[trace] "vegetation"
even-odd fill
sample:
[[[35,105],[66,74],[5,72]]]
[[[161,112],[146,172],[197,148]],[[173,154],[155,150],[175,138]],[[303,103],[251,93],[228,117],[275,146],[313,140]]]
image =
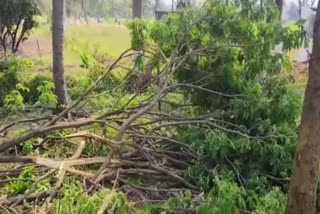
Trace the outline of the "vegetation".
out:
[[[0,4],[0,41],[3,51],[6,52],[9,46],[12,53],[17,52],[19,47],[21,43],[27,39],[27,36],[30,30],[36,27],[37,22],[32,18],[35,16],[40,14],[40,12],[36,5],[34,1],[30,0],[3,0]]]
[[[236,0],[207,0],[198,8],[190,1],[178,1],[178,11],[159,21],[143,18],[135,19],[124,26],[117,26],[102,24],[86,25],[85,29],[73,25],[68,26],[65,36],[62,28],[63,1],[55,1],[58,12],[54,15],[52,36],[54,41],[53,71],[61,75],[51,77],[51,62],[43,58],[30,57],[7,54],[0,60],[0,113],[3,119],[0,129],[0,177],[0,208],[7,212],[28,213],[39,212],[57,214],[76,213],[81,214],[102,213],[127,214],[167,214],[171,213],[222,214],[248,213],[263,214],[281,214],[286,211],[288,195],[289,204],[296,200],[292,194],[292,187],[309,187],[294,177],[290,187],[290,176],[298,174],[303,176],[303,172],[292,165],[298,137],[301,111],[310,113],[307,120],[302,116],[302,124],[309,128],[309,119],[318,120],[317,111],[311,111],[307,101],[302,109],[301,98],[292,82],[290,73],[293,68],[289,52],[307,44],[303,20],[284,26],[279,18],[281,11],[275,1]],[[68,59],[70,53],[77,58],[71,70],[63,64],[63,54]],[[34,30],[34,35],[48,36],[49,27],[46,23]],[[320,209],[314,196],[304,197],[309,199],[311,214]],[[82,12],[96,3],[105,5],[106,1],[95,1],[87,5],[79,5]],[[298,156],[304,152],[302,131],[299,139]],[[91,9],[85,13],[89,20],[95,13],[103,17],[104,11],[95,12]],[[66,89],[63,95],[69,102],[61,101],[60,86]],[[275,53],[275,47],[282,43],[282,54]],[[310,148],[310,153],[318,145],[315,137]],[[302,167],[316,169],[319,163]],[[316,70],[311,64],[313,78],[317,77]],[[42,0],[41,11],[49,6]],[[316,149],[311,160],[318,160]],[[307,96],[313,87],[310,81],[308,87]],[[131,48],[125,49],[130,44],[128,31],[131,38]],[[81,3],[68,1],[72,6]],[[311,131],[317,128],[315,120]],[[136,8],[138,14],[143,4]],[[318,173],[315,169],[313,181]],[[313,187],[318,188],[317,183],[312,183]],[[116,37],[109,43],[109,37]],[[306,184],[312,178],[306,177]]]

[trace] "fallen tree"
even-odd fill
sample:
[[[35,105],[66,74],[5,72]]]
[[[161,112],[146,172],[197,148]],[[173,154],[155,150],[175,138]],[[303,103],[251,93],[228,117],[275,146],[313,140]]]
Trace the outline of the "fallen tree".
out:
[[[296,95],[291,89],[286,77],[280,77],[275,72],[279,56],[273,53],[273,48],[281,41],[285,41],[284,52],[299,46],[303,37],[303,29],[300,22],[293,26],[284,27],[277,21],[276,12],[271,7],[249,7],[246,1],[241,2],[243,9],[233,2],[226,4],[222,1],[208,1],[206,6],[200,10],[182,12],[169,17],[164,21],[150,26],[140,20],[133,24],[137,30],[133,35],[133,49],[141,49],[141,60],[135,64],[140,69],[133,69],[123,62],[134,54],[131,49],[124,52],[114,63],[110,64],[103,74],[67,109],[58,115],[42,118],[24,120],[2,125],[1,133],[7,132],[0,144],[0,163],[14,163],[13,168],[0,175],[0,183],[10,182],[7,176],[17,179],[30,165],[36,168],[37,178],[29,190],[24,192],[17,197],[6,197],[0,200],[0,205],[12,208],[24,200],[33,200],[37,194],[34,187],[43,177],[51,177],[50,189],[46,189],[41,195],[47,203],[64,197],[61,192],[65,180],[73,176],[80,181],[86,195],[93,195],[106,187],[111,189],[109,196],[103,196],[100,213],[110,204],[110,195],[115,195],[117,191],[123,192],[139,207],[143,201],[162,202],[170,198],[185,194],[192,203],[178,208],[184,213],[193,213],[202,209],[219,213],[226,209],[228,213],[257,211],[270,203],[274,213],[281,213],[285,206],[282,202],[287,187],[294,150],[299,109],[299,101]],[[91,109],[90,101],[98,98],[119,89],[127,92],[127,78],[107,92],[98,90],[104,81],[120,69],[144,71],[153,78],[143,78],[144,73],[134,76],[144,80],[143,87],[133,88],[124,100],[118,93],[112,104],[97,111]],[[11,137],[16,125],[37,122],[37,127],[25,130],[17,137]],[[34,153],[24,154],[20,148],[35,140]],[[67,147],[66,151],[55,154],[56,148]],[[86,112],[85,117],[73,116],[82,110]],[[132,182],[133,177],[140,182]],[[271,198],[281,202],[276,204]]]

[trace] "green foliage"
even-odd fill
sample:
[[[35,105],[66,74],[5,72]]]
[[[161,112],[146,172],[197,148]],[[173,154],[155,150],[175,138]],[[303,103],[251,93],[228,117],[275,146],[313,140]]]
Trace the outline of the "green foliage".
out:
[[[276,214],[281,214],[285,212],[287,198],[286,195],[283,194],[279,188],[274,188],[267,194],[261,198],[254,212],[254,213],[259,214],[267,214],[271,213]]]
[[[56,214],[67,214],[71,213],[78,214],[86,214],[97,213],[101,206],[102,206],[103,200],[106,195],[111,194],[111,191],[106,189],[100,192],[96,193],[89,197],[82,188],[80,183],[74,181],[70,179],[64,186],[62,193],[63,197],[54,201],[54,205],[51,213]],[[123,194],[119,193],[115,193],[112,197],[108,208],[106,212],[112,214],[122,214],[131,213],[130,208],[126,202],[126,199]]]
[[[25,154],[29,154],[33,151],[34,147],[34,142],[33,140],[29,140],[25,142],[22,146],[23,147],[22,149]]]
[[[131,45],[132,49],[137,50],[143,50],[147,37],[147,27],[145,21],[144,21],[141,19],[135,19],[134,21],[128,24],[128,26],[131,31]]]
[[[131,31],[131,48],[137,52],[136,54],[134,69],[137,72],[143,72],[143,59],[142,55],[141,55],[144,49],[146,40],[147,40],[147,26],[145,22],[141,19],[135,19],[134,21],[129,23],[128,26]]]
[[[17,84],[15,90],[13,90],[7,95],[6,96],[4,100],[4,107],[10,112],[16,113],[18,110],[22,110],[25,107],[23,95],[22,97],[21,92],[26,91],[24,92],[29,92],[29,89],[25,87],[21,84]]]
[[[52,76],[47,75],[37,74],[26,83],[26,85],[30,90],[30,92],[28,93],[24,93],[24,97],[26,101],[26,102],[31,103],[36,103],[38,100],[40,94],[38,90],[37,90],[39,86],[45,85],[44,84],[44,82],[52,82]]]
[[[20,45],[23,41],[27,39],[26,35],[38,24],[33,18],[35,16],[41,14],[34,0],[2,0],[0,3],[0,25],[1,33],[0,41],[6,41],[9,36],[12,44],[10,48],[13,53],[17,51]],[[6,42],[0,42],[5,51],[7,47]]]
[[[216,213],[223,214],[230,214],[239,213],[240,210],[245,210],[246,208],[245,197],[244,199],[245,192],[243,188],[238,187],[235,183],[229,181],[217,179],[215,181],[217,187],[211,192],[207,198],[207,202],[203,203],[198,209],[197,214],[212,214]]]
[[[4,87],[1,87],[0,92],[0,98],[1,106],[5,107],[9,110],[15,112],[24,108],[26,104],[35,104],[50,107],[55,107],[57,102],[56,97],[54,93],[54,85],[52,82],[52,78],[45,75],[34,74],[33,71],[35,69],[34,65],[31,60],[24,58],[16,57],[12,55],[8,55],[0,64],[0,69],[2,68],[0,75],[0,84]]]
[[[218,93],[212,93],[207,90],[199,90],[193,87],[184,87],[184,101],[195,106],[182,113],[190,117],[199,117],[204,115],[213,125],[205,125],[196,127],[186,126],[177,129],[177,140],[184,142],[198,152],[205,160],[207,164],[197,163],[189,169],[186,175],[187,179],[200,185],[203,191],[208,194],[207,201],[198,211],[202,213],[238,213],[242,210],[254,211],[258,213],[267,213],[273,209],[275,213],[282,211],[285,204],[282,199],[288,188],[288,183],[284,181],[279,182],[273,181],[272,177],[284,180],[289,177],[291,173],[301,106],[301,99],[292,88],[290,82],[284,75],[278,74],[279,67],[289,73],[291,68],[287,55],[289,51],[307,44],[302,21],[286,26],[279,21],[278,12],[273,0],[264,1],[261,5],[252,0],[227,1],[223,0],[208,0],[201,9],[194,9],[182,10],[176,14],[172,15],[160,22],[149,23],[143,31],[145,41],[157,45],[167,57],[183,56],[193,50],[203,50],[200,54],[190,55],[176,73],[175,78],[176,82],[194,84],[198,86]],[[279,43],[283,43],[283,54],[278,54],[273,51]],[[137,32],[131,27],[133,37]],[[277,199],[271,201],[271,195]]]
[[[84,91],[89,88],[93,84],[94,80],[90,77],[88,75],[84,74],[81,78],[77,78],[77,79],[71,76],[67,75],[66,78],[69,95],[71,98],[72,99],[76,99],[83,94]]]
[[[247,209],[246,205],[245,196],[246,193],[244,189],[237,186],[237,184],[225,180],[221,180],[217,179],[217,186],[208,196],[205,203],[202,204],[198,209],[197,214],[212,214],[216,213],[223,214],[229,214],[240,213],[242,211]],[[278,214],[284,213],[286,205],[286,195],[283,194],[279,188],[274,188],[270,190],[270,191],[255,199],[257,204],[254,209],[252,213],[261,214],[267,214],[271,213]],[[247,197],[249,201],[250,200],[254,200],[253,196]]]
[[[82,64],[81,67],[86,68],[88,69],[90,65],[91,63],[92,65],[92,58],[87,53],[83,53],[80,57],[81,57]]]
[[[195,205],[193,205],[192,194],[190,191],[186,191],[181,193],[177,196],[169,199],[164,206],[165,207],[167,206],[169,210],[177,210],[181,209],[182,210],[190,208],[191,208]]]
[[[181,192],[176,194],[175,196],[168,199],[169,200],[163,203],[164,204],[154,205],[146,205],[142,207],[134,212],[136,214],[168,214],[179,213],[183,213],[184,210],[193,209],[194,209],[196,205],[195,204],[192,197],[192,193],[188,191],[184,191],[186,192]]]
[[[0,93],[0,105],[3,106],[5,97],[12,91],[18,89],[15,87],[19,84],[24,86],[28,86],[27,82],[29,81],[31,70],[32,72],[33,66],[33,65],[31,61],[27,59],[23,59],[19,57],[16,57],[12,55],[8,55],[3,61],[0,61],[0,82],[1,86]],[[19,90],[23,95],[25,94],[26,90]]]
[[[23,193],[31,187],[32,183],[33,183],[31,179],[33,175],[34,171],[34,167],[28,167],[19,175],[18,179],[20,180],[16,181],[12,181],[8,184],[5,187],[6,190],[8,194],[13,195],[21,194]]]
[[[190,8],[192,4],[191,0],[178,0],[177,3],[177,10],[181,10]]]
[[[57,105],[58,104],[57,97],[54,92],[55,86],[53,82],[45,81],[42,83],[44,84],[37,87],[37,91],[38,91],[40,95],[38,100],[36,104],[38,105],[50,107],[55,108]]]
[[[278,19],[278,13],[272,1],[263,1],[262,5],[254,4],[255,0],[209,0],[201,10],[189,8],[171,16],[160,22],[146,22],[142,20],[135,20],[129,24],[132,34],[132,46],[135,50],[144,51],[148,42],[157,45],[168,58],[172,56],[183,56],[189,51],[199,49],[208,49],[202,54],[190,55],[176,73],[173,82],[178,83],[192,83],[219,93],[212,93],[187,87],[177,93],[170,93],[165,99],[171,103],[162,109],[169,112],[177,104],[191,105],[176,113],[186,117],[205,118],[214,125],[183,126],[174,129],[169,134],[165,127],[157,131],[158,135],[173,136],[194,150],[203,158],[203,162],[195,161],[185,174],[185,179],[201,187],[205,201],[199,205],[194,201],[190,192],[181,192],[160,206],[147,206],[138,210],[133,208],[121,193],[115,193],[108,209],[107,213],[132,214],[168,214],[187,209],[196,209],[198,214],[231,214],[249,212],[260,214],[269,213],[283,213],[285,206],[285,196],[288,186],[287,179],[291,172],[299,114],[301,110],[301,101],[292,88],[288,79],[277,74],[278,65],[287,71],[291,68],[286,53],[293,48],[300,47],[305,41],[301,22],[288,26],[282,26]],[[55,107],[57,103],[53,82],[45,76],[27,77],[26,72],[32,67],[23,60],[9,57],[0,76],[0,83],[6,87],[0,90],[0,99],[5,102],[7,108],[22,108],[26,101],[44,106]],[[97,46],[92,47],[88,41],[84,41],[81,48],[71,38],[68,47],[81,55],[83,75],[67,76],[68,91],[72,99],[78,98],[104,72],[109,59],[107,54]],[[80,183],[68,178],[58,199],[54,201],[51,212],[56,214],[73,213],[85,214],[96,213],[101,206],[104,197],[111,193],[107,189],[89,196],[83,189]],[[121,78],[112,72],[92,93],[83,109],[96,114],[124,106],[134,96],[126,92],[120,83]],[[51,147],[42,157],[62,159],[69,157],[76,149],[75,145],[56,139],[55,144],[60,146]],[[96,156],[106,156],[110,150],[104,145],[98,145],[88,140],[82,155],[89,157]],[[87,131],[114,139],[118,132],[110,126],[95,125],[87,127]],[[25,192],[31,185],[25,181],[13,181],[6,188],[11,195]],[[126,107],[138,106],[152,96],[154,92],[152,86],[139,95]],[[27,154],[33,150],[34,141],[27,141],[23,147],[23,152]],[[274,47],[281,42],[284,46],[284,55],[274,54]],[[75,130],[53,131],[50,136],[66,136]],[[50,187],[50,180],[44,180],[39,186],[37,191],[45,190]],[[141,178],[131,177],[129,183],[143,186]],[[136,66],[142,72],[144,65],[142,56],[136,60]],[[135,122],[148,122],[148,119],[139,119]],[[21,175],[32,179],[32,175]],[[25,91],[24,85],[31,89]]]

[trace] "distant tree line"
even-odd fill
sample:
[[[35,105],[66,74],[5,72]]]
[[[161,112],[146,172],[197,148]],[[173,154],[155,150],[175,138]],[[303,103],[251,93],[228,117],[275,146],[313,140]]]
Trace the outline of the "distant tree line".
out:
[[[76,19],[83,19],[87,20],[89,17],[98,19],[103,18],[111,17],[118,18],[132,18],[132,7],[135,5],[132,0],[66,0],[65,3],[66,8],[65,9],[66,17]],[[171,10],[171,5],[166,5],[166,2],[162,0],[141,0],[142,6],[142,12],[145,17],[153,17],[156,10]],[[36,0],[43,13],[47,13],[49,18],[51,16],[52,6],[51,0]]]

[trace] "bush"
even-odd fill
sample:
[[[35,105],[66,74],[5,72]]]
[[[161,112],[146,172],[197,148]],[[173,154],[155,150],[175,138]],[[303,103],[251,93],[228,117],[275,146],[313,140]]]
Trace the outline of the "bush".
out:
[[[20,174],[19,179],[21,180],[17,181],[13,181],[6,185],[5,188],[6,189],[8,194],[13,195],[22,194],[31,187],[33,182],[32,181],[31,179],[34,171],[34,168],[32,167],[28,167]]]
[[[302,46],[306,41],[303,24],[298,22],[286,27],[278,20],[278,13],[273,1],[266,1],[265,5],[251,4],[252,1],[243,0],[236,1],[214,0],[207,2],[202,9],[186,9],[168,17],[162,21],[147,25],[140,20],[131,23],[133,47],[143,47],[148,43],[156,44],[167,58],[188,55],[191,51],[208,50],[197,54],[190,54],[181,67],[175,72],[175,80],[182,85],[192,85],[196,87],[182,86],[185,101],[194,106],[178,113],[191,118],[205,118],[213,125],[183,126],[177,128],[177,139],[187,144],[209,163],[204,167],[201,163],[197,163],[187,171],[187,179],[197,183],[208,196],[209,202],[202,209],[202,213],[237,213],[241,209],[252,211],[261,206],[261,200],[270,203],[270,208],[260,208],[265,211],[283,208],[283,203],[277,204],[270,201],[268,193],[275,195],[274,189],[281,193],[279,199],[288,191],[288,181],[276,182],[271,177],[280,178],[285,181],[291,173],[301,107],[301,99],[293,90],[288,79],[276,73],[279,66],[288,70],[290,66],[286,60],[288,52],[293,49]],[[283,55],[273,53],[274,48],[278,43],[283,43]]]
[[[102,205],[104,197],[108,194],[111,194],[111,191],[106,189],[100,192],[96,193],[91,196],[87,195],[83,189],[80,183],[71,179],[69,179],[64,186],[61,195],[64,195],[55,201],[51,211],[52,214],[68,214],[72,213],[77,214],[88,214],[97,213]],[[121,214],[129,214],[133,213],[123,194],[119,193],[114,193],[114,194],[109,205],[106,213]]]
[[[3,106],[5,97],[13,90],[15,89],[17,84],[21,84],[27,87],[29,87],[27,83],[30,79],[31,73],[34,67],[31,61],[27,59],[23,59],[19,57],[9,55],[3,60],[5,61],[0,62],[0,67],[2,68],[0,71],[0,86],[1,84],[0,93],[0,106]]]
[[[54,90],[55,90],[55,86],[53,82],[48,81],[44,81],[42,85],[39,85],[37,88],[38,93],[39,91],[39,97],[37,103],[36,101],[36,105],[44,106],[54,108],[56,108],[58,103],[58,100]]]
[[[24,93],[24,97],[26,101],[26,102],[31,103],[35,103],[37,102],[40,95],[40,92],[38,91],[38,87],[42,85],[46,82],[52,82],[52,77],[47,75],[36,74],[29,82],[28,82],[26,86],[30,89],[29,93],[25,94]]]

